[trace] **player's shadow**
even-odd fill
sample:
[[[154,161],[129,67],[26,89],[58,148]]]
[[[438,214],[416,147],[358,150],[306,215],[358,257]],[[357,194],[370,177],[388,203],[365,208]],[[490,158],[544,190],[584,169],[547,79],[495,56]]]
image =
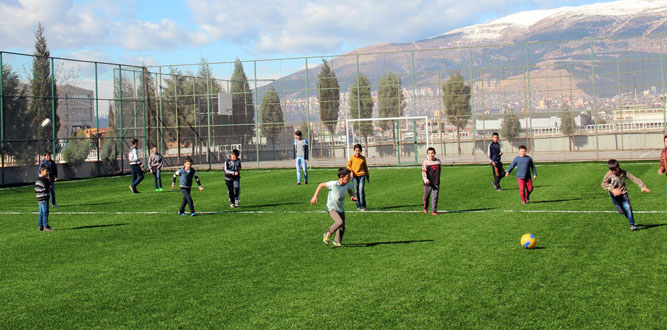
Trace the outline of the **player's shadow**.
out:
[[[379,208],[379,210],[386,210],[402,208],[410,208],[412,209],[418,207],[423,207],[423,205],[421,204],[412,204],[410,205],[402,205],[388,206]]]
[[[395,241],[378,242],[362,243],[356,243],[344,244],[344,247],[372,247],[380,245],[397,244],[408,244],[415,243],[432,242],[435,240],[431,239],[427,239],[429,240],[417,240]]]
[[[530,202],[531,204],[548,203],[564,202],[569,201],[574,201],[582,199],[580,198],[571,198],[569,199],[563,199],[551,200],[535,201],[531,200]]]
[[[495,209],[493,208],[475,208],[473,209],[454,210],[449,210],[439,211],[439,213],[468,213],[485,211]]]
[[[254,208],[258,208],[273,207],[278,206],[289,205],[304,204],[302,203],[291,202],[288,202],[284,203],[276,203],[268,204],[250,205],[249,205],[243,207]]]
[[[131,224],[129,223],[122,223],[118,224],[111,224],[95,225],[83,226],[68,228],[56,229],[59,231],[71,230],[90,229],[97,228],[110,227],[123,226]]]
[[[65,208],[70,207],[89,206],[96,206],[110,204],[114,204],[117,202],[102,202],[98,203],[88,203],[80,204],[66,205],[60,206],[58,207],[63,207]]]
[[[663,226],[667,226],[667,223],[662,223],[664,224],[636,224],[637,227],[641,230],[654,228]]]

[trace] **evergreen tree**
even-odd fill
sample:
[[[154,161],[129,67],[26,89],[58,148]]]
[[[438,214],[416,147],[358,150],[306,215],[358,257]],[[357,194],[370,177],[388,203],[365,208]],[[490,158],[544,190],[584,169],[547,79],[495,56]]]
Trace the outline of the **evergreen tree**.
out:
[[[283,112],[280,103],[279,95],[278,94],[273,86],[271,86],[264,96],[260,106],[260,120],[262,132],[267,138],[267,140],[273,144],[277,141],[282,133],[284,125]]]
[[[503,114],[503,119],[501,125],[501,133],[502,137],[506,139],[512,144],[519,136],[521,131],[520,122],[518,118],[515,114],[510,111],[508,111]]]
[[[114,90],[113,113],[113,124],[116,126],[111,126],[111,114],[110,117],[110,127],[113,127],[118,130],[118,134],[126,135],[126,133],[134,119],[135,102],[138,100],[135,97],[135,90],[131,75],[121,70],[116,73],[114,77]]]
[[[338,122],[340,103],[340,99],[339,84],[334,71],[329,66],[327,61],[323,60],[322,66],[318,76],[317,89],[318,87],[318,98],[320,115],[320,119],[325,127],[330,132],[331,140],[332,149],[334,144],[335,129]]]
[[[569,150],[571,153],[572,149],[574,136],[576,129],[576,125],[574,119],[574,113],[570,107],[567,103],[563,103],[561,107],[562,108],[562,112],[560,116],[561,124],[560,130],[562,134],[568,137]]]
[[[159,145],[159,140],[155,133],[157,131],[159,116],[157,104],[157,99],[155,93],[155,83],[153,77],[146,67],[142,67],[143,91],[138,91],[139,98],[141,98],[143,93],[144,99],[144,104],[146,113],[146,117],[144,125],[146,126],[146,136],[147,146]]]
[[[443,97],[443,102],[446,108],[447,120],[456,127],[457,137],[457,142],[458,154],[461,154],[460,137],[460,131],[466,127],[471,117],[471,113],[472,111],[470,103],[471,95],[471,90],[470,86],[465,84],[463,78],[459,72],[454,75],[450,75],[449,79],[442,85]]]
[[[371,94],[371,89],[369,81],[365,75],[360,73],[354,83],[350,90],[349,116],[354,119],[365,118],[371,118],[374,103]],[[368,146],[368,136],[373,133],[373,121],[365,121],[363,122],[355,122],[354,125],[356,128],[359,135],[365,138],[365,145]]]
[[[3,116],[4,132],[4,139],[3,152],[18,158],[23,158],[25,144],[22,140],[26,138],[26,133],[29,127],[28,122],[29,122],[26,110],[27,106],[24,88],[21,87],[18,75],[13,70],[9,65],[2,65],[2,80],[3,84],[2,89],[4,118]],[[26,163],[24,158],[22,164]]]
[[[234,69],[231,80],[232,108],[232,136],[237,137],[242,136],[244,137],[243,142],[245,143],[252,134],[253,128],[254,108],[252,91],[242,65],[241,61],[237,59],[234,64]]]
[[[109,103],[108,108],[108,127],[116,129],[115,128],[115,111],[112,103]]]
[[[44,152],[49,152],[53,153],[52,143],[53,131],[57,133],[60,128],[60,123],[57,108],[58,104],[55,79],[51,74],[51,67],[50,54],[44,34],[44,27],[40,22],[35,35],[35,50],[33,59],[32,76],[30,83],[33,97],[30,102],[29,115],[31,119],[30,126],[31,138],[37,140],[37,143],[29,144],[26,148],[26,152],[33,157]],[[52,123],[41,128],[41,122],[47,118],[52,119]]]
[[[382,76],[379,82],[378,97],[378,107],[379,117],[383,118],[394,117],[401,117],[406,106],[405,99],[402,90],[402,84],[399,75],[391,72],[389,72]],[[392,140],[394,144],[394,149],[396,142],[395,121],[380,121],[380,127],[385,131],[391,128],[392,132]]]

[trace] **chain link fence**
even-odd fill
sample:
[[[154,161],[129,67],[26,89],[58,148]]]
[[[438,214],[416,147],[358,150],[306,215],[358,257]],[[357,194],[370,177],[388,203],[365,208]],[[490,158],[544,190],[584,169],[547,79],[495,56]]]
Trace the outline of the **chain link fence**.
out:
[[[616,159],[656,159],[662,146],[667,119],[665,81],[665,35],[654,35],[437,49],[411,49],[380,52],[262,60],[215,62],[148,67],[58,58],[43,58],[1,51],[0,108],[1,185],[33,181],[43,154],[52,154],[59,165],[60,176],[69,178],[110,175],[129,172],[127,157],[131,139],[138,138],[140,155],[145,164],[153,146],[164,156],[167,167],[179,166],[187,156],[193,158],[199,169],[221,168],[232,149],[240,149],[245,168],[292,167],[294,132],[300,130],[309,142],[310,166],[341,166],[346,163],[348,147],[360,142],[371,166],[413,164],[426,157],[427,139],[445,163],[486,163],[486,147],[494,131],[500,133],[503,152],[509,157],[525,144],[536,161],[584,161]],[[346,122],[357,118],[421,117],[428,119],[356,121],[346,130]],[[52,123],[41,126],[47,117]]]

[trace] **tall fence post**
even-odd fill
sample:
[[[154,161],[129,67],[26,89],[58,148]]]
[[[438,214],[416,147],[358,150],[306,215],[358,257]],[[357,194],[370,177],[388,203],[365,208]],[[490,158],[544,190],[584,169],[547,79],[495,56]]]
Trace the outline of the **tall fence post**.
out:
[[[96,131],[97,141],[96,145],[97,149],[97,175],[100,176],[100,146],[101,142],[99,130],[99,103],[98,80],[98,64],[96,61],[94,65],[95,85],[95,111]]]
[[[123,121],[123,105],[122,74],[122,66],[118,64],[118,69],[119,77],[118,81],[119,99],[118,97],[119,103],[119,117],[120,139],[121,169],[121,173],[125,172],[124,171],[124,140],[123,142],[124,137],[123,126],[124,126]]]
[[[473,162],[476,163],[476,155],[475,151],[476,145],[476,124],[475,120],[474,95],[474,86],[473,63],[473,56],[472,47],[469,48],[470,82],[470,104],[471,108],[472,130],[473,134],[472,139],[472,148]]]
[[[210,81],[211,77],[210,76],[210,67],[208,63],[206,63],[206,83],[207,91],[206,89],[207,99],[207,154],[208,170],[211,170],[211,131],[211,119],[210,112],[211,108],[210,99],[211,90]],[[220,100],[217,101],[220,102]]]
[[[148,165],[147,160],[147,154],[149,146],[147,144],[147,126],[146,103],[146,81],[145,72],[148,70],[144,67],[142,67],[141,84],[142,82],[142,97],[143,119],[143,133],[144,157],[143,164]]]
[[[1,173],[1,184],[3,185],[5,184],[4,161],[5,156],[4,133],[4,96],[3,75],[2,77],[3,71],[3,54],[4,53],[0,52],[0,159],[1,165],[0,169]]]
[[[661,98],[663,106],[663,135],[667,130],[667,109],[666,102],[667,102],[665,94],[665,80],[664,60],[663,55],[664,51],[663,46],[663,40],[665,36],[661,36],[660,41],[660,58],[661,80]]]
[[[599,137],[598,130],[599,120],[597,106],[596,78],[595,77],[595,59],[594,40],[591,40],[591,76],[593,92],[593,107],[592,109],[595,113],[595,130],[596,152],[596,160],[599,161]]]
[[[259,169],[259,161],[260,163],[259,154],[260,143],[259,128],[259,119],[260,121],[259,115],[258,102],[257,79],[257,60],[253,61],[254,67],[254,93],[252,93],[253,98],[254,102],[255,122],[256,152],[256,164]]]
[[[312,154],[312,147],[313,143],[311,134],[310,111],[310,95],[309,74],[308,59],[306,56],[305,60],[306,80],[306,111],[308,127],[306,128],[308,129],[307,134],[309,143],[308,143],[307,147],[309,150],[309,154]],[[309,167],[312,168],[312,162],[309,163],[311,163]]]
[[[57,159],[56,158],[56,131],[55,127],[56,123],[55,116],[57,97],[55,94],[55,74],[54,59],[55,58],[51,57],[51,107],[52,111],[51,115],[52,127],[52,150],[53,160]]]

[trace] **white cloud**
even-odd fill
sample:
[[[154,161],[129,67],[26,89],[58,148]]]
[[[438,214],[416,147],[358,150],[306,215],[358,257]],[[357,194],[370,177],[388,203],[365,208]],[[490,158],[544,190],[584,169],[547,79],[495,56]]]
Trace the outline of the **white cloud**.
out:
[[[337,52],[347,45],[355,47],[388,42],[409,42],[440,34],[463,25],[479,23],[479,17],[496,17],[515,12],[520,8],[552,8],[556,6],[556,1],[520,0],[516,1],[480,0],[467,1],[453,0],[418,1],[392,0],[340,0],[336,1],[320,0],[259,0],[249,1],[187,0],[195,16],[195,20],[203,30],[216,39],[229,38],[237,42],[246,43],[264,55],[272,52],[293,53]],[[559,1],[558,5],[578,4],[585,1],[579,0]]]
[[[172,20],[164,18],[156,22],[141,21],[126,10],[134,6],[132,0],[96,0],[84,3],[74,2],[70,0],[18,0],[18,1],[0,1],[0,31],[0,49],[21,49],[32,51],[34,35],[38,22],[42,22],[45,27],[49,48],[54,49],[74,49],[93,46],[106,47],[119,47],[128,51],[160,50],[186,46],[200,46],[211,42],[208,34],[201,30],[193,30],[179,24]]]

